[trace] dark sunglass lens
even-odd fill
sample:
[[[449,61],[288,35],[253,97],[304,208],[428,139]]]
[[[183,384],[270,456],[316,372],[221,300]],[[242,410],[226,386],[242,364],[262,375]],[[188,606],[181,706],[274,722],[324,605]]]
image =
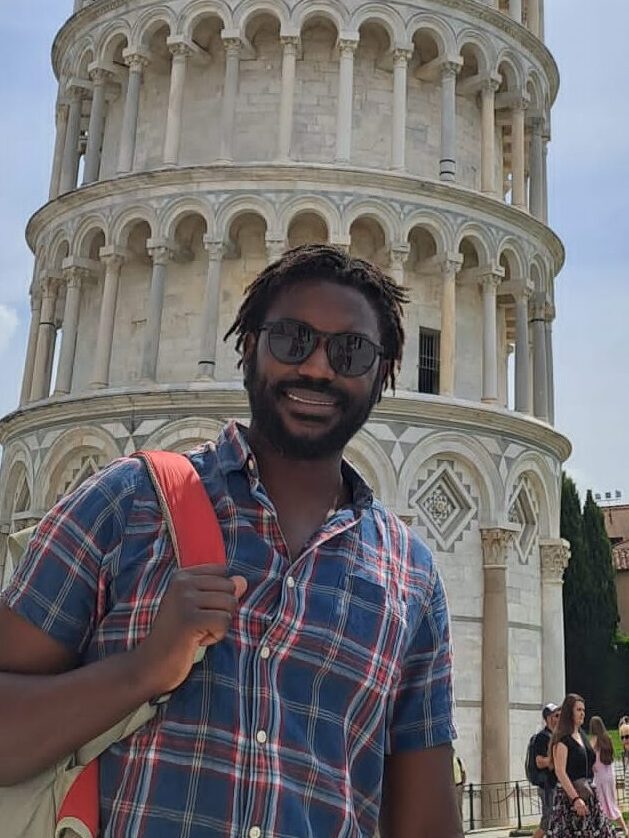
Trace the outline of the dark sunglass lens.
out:
[[[313,336],[311,330],[303,324],[291,321],[278,321],[269,329],[269,345],[272,353],[277,360],[284,363],[298,363],[304,360],[312,350]]]
[[[370,369],[374,361],[376,351],[374,345],[368,340],[359,335],[351,334],[342,334],[330,338],[328,352],[331,366],[337,373],[350,377],[363,375]]]

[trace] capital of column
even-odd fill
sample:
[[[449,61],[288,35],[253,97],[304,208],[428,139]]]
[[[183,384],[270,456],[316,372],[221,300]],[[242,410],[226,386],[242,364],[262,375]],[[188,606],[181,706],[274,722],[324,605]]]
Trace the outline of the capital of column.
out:
[[[568,541],[564,539],[549,539],[547,540],[540,540],[539,544],[541,564],[541,570],[542,580],[546,582],[562,582],[564,571],[568,566],[571,555],[570,545]]]
[[[486,93],[486,94],[491,93],[495,94],[498,90],[501,83],[501,79],[495,75],[491,74],[491,75],[486,76],[481,80],[480,85],[481,92]]]
[[[457,76],[463,65],[462,59],[445,59],[440,65],[439,70],[442,78],[452,78]]]
[[[86,267],[75,265],[63,267],[63,278],[68,288],[79,288],[83,282],[89,280],[92,276],[92,272]]]
[[[86,93],[90,88],[89,82],[87,80],[77,79],[71,79],[68,83],[63,94],[69,99],[70,104],[78,102],[86,95]]]
[[[240,37],[235,37],[230,35],[226,37],[222,37],[222,39],[225,51],[228,56],[239,56],[241,49],[242,45],[242,41]]]
[[[172,256],[173,250],[172,244],[166,241],[154,240],[149,239],[147,242],[147,251],[152,260],[154,266],[157,265],[167,265]]]
[[[440,268],[443,278],[449,278],[456,277],[463,265],[463,256],[458,253],[447,253],[442,256],[440,263]]]
[[[204,235],[203,240],[204,249],[208,252],[210,261],[221,261],[223,257],[225,250],[224,242],[211,239]]]
[[[108,245],[100,248],[99,251],[99,256],[100,262],[104,264],[106,268],[122,266],[126,257],[125,251],[119,249],[112,245]]]
[[[521,111],[525,112],[528,107],[530,103],[530,97],[525,94],[516,94],[511,101],[511,106],[513,111]]]
[[[518,527],[511,528],[504,527],[486,528],[480,529],[483,557],[483,566],[486,568],[506,568],[508,555],[507,551],[510,544],[515,537]]]
[[[266,238],[266,246],[267,254],[270,264],[280,259],[283,255],[287,247],[286,241],[283,238],[273,239]]]
[[[288,52],[296,52],[299,46],[301,41],[299,35],[280,35],[280,42],[282,45],[285,53]]]
[[[339,49],[341,55],[346,57],[353,56],[358,46],[359,42],[359,38],[354,38],[340,37],[338,41],[338,45]]]
[[[393,51],[393,62],[394,66],[406,67],[413,54],[413,50],[409,48],[397,47]]]
[[[531,321],[544,321],[546,318],[546,310],[547,304],[546,295],[541,292],[537,292],[532,295],[531,316]]]
[[[41,295],[42,299],[50,299],[55,298],[57,294],[62,281],[62,277],[57,275],[48,275],[40,278]]]
[[[489,291],[496,291],[504,279],[505,273],[503,268],[494,267],[482,273],[480,280],[483,289]]]
[[[395,242],[391,244],[390,251],[390,260],[392,264],[399,265],[404,265],[409,258],[411,247],[408,242]]]
[[[174,59],[186,59],[193,51],[193,46],[180,36],[172,36],[167,39],[167,45],[170,52]]]
[[[552,323],[556,318],[556,308],[554,304],[550,302],[546,302],[545,307],[544,319],[545,319],[547,323]]]
[[[127,48],[123,50],[123,60],[124,62],[131,72],[142,73],[149,64],[150,62],[150,54],[145,50],[139,49]]]
[[[106,67],[95,62],[88,66],[88,75],[95,86],[99,85],[103,85],[113,79],[115,74],[113,68]]]

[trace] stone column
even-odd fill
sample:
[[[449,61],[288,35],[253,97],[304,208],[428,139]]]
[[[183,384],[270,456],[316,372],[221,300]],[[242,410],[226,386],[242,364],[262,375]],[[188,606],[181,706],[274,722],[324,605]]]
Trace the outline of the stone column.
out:
[[[456,351],[456,278],[462,264],[462,257],[455,258],[449,257],[444,260],[442,267],[442,289],[441,312],[439,393],[444,396],[453,396],[455,391]]]
[[[543,223],[548,224],[548,185],[547,168],[548,146],[548,139],[543,137],[543,152],[542,175],[542,196],[543,208],[542,219]]]
[[[234,151],[233,146],[235,117],[239,80],[241,42],[240,38],[231,37],[223,39],[226,55],[225,75],[222,106],[221,129],[221,160],[228,162],[233,161]]]
[[[66,103],[59,102],[56,108],[56,137],[54,151],[49,193],[49,200],[55,199],[59,193],[67,130],[69,118],[69,107]]]
[[[513,536],[513,531],[501,528],[481,529],[484,585],[483,602],[482,656],[482,735],[481,778],[482,784],[503,783],[510,775],[510,759],[509,744],[510,736],[509,713],[509,655],[507,577],[508,549]]]
[[[495,171],[496,165],[495,140],[496,129],[495,112],[495,94],[498,87],[498,82],[491,78],[484,81],[481,88],[481,105],[482,127],[481,152],[481,189],[484,194],[496,195]]]
[[[94,362],[90,386],[95,389],[106,388],[109,384],[110,366],[120,272],[124,261],[124,255],[111,246],[100,248],[100,260],[105,266],[105,271]]]
[[[549,701],[559,702],[565,693],[565,677],[563,607],[562,597],[563,575],[570,558],[570,547],[568,542],[563,539],[540,540],[541,586],[542,646],[542,694],[540,705]]]
[[[91,67],[90,74],[93,85],[93,91],[90,115],[83,181],[84,186],[98,180],[101,160],[101,153],[105,124],[106,92],[106,83],[112,75],[108,70],[100,67]]]
[[[445,61],[441,67],[441,143],[440,180],[453,183],[456,179],[456,78],[460,68],[460,64],[454,61]]]
[[[543,126],[543,121],[541,117],[536,117],[531,120],[530,176],[530,186],[529,209],[530,213],[539,220],[543,220],[544,214],[544,175],[543,171],[544,163],[543,140],[542,132]]]
[[[204,245],[209,257],[207,276],[201,315],[199,344],[200,348],[197,375],[198,379],[209,379],[215,376],[216,368],[221,285],[221,271],[224,248],[223,242],[204,239]]]
[[[163,155],[163,162],[167,165],[176,165],[179,161],[179,153],[182,123],[183,106],[188,60],[191,50],[188,44],[177,38],[168,38],[168,45],[172,55],[170,87]]]
[[[132,172],[135,153],[141,87],[144,70],[149,62],[148,55],[142,51],[125,49],[123,53],[124,60],[129,69],[127,92],[125,102],[119,149],[118,168],[120,174]]]
[[[518,23],[522,24],[522,0],[509,0],[509,16]]]
[[[81,288],[82,282],[89,278],[90,272],[82,268],[74,266],[64,270],[64,278],[66,285],[66,291],[65,306],[62,324],[62,337],[55,389],[55,394],[68,394],[71,390],[74,366],[79,319]]]
[[[152,382],[156,381],[157,368],[163,309],[163,304],[168,265],[171,253],[169,247],[162,243],[156,243],[147,247],[153,263],[152,277],[149,295],[147,319],[142,361],[141,378],[145,381]]]
[[[548,420],[553,425],[555,420],[554,397],[554,366],[553,337],[552,332],[555,315],[555,306],[549,303],[546,307],[545,329],[546,343],[547,388]]]
[[[268,265],[280,259],[283,255],[287,248],[286,240],[279,235],[273,237],[267,234],[265,241],[267,256]]]
[[[539,0],[528,0],[528,27],[532,34],[537,37],[540,37],[540,9]]]
[[[399,285],[404,285],[405,271],[405,265],[410,254],[410,246],[408,242],[398,242],[391,245],[389,256],[390,262],[388,273],[391,278]]]
[[[351,153],[353,109],[353,90],[354,56],[359,40],[340,38],[339,43],[340,54],[337,126],[336,161],[340,163],[346,163],[350,161]]]
[[[64,194],[76,188],[76,176],[80,152],[79,147],[82,102],[84,93],[83,88],[73,85],[67,92],[70,100],[67,127],[66,131],[61,174],[59,189],[59,194]]]
[[[394,68],[393,91],[393,115],[391,165],[394,170],[404,170],[406,166],[406,127],[407,105],[407,76],[408,62],[412,54],[411,50],[396,48],[393,53]]]
[[[42,299],[36,351],[30,400],[37,401],[48,397],[50,392],[50,375],[51,361],[54,351],[57,328],[55,320],[55,313],[59,281],[57,277],[48,277],[42,283]]]
[[[279,124],[278,157],[280,161],[289,161],[291,156],[291,146],[293,127],[295,80],[296,76],[296,63],[297,51],[300,40],[298,36],[282,36],[281,41],[283,49],[280,111]]]
[[[527,103],[523,97],[513,105],[512,114],[512,200],[513,206],[526,211],[525,163],[525,111]]]
[[[544,294],[538,291],[533,298],[533,315],[532,320],[534,372],[533,386],[534,406],[534,415],[544,421],[548,421],[548,378],[546,348],[546,303]]]
[[[530,349],[529,326],[529,305],[530,289],[525,284],[515,298],[516,318],[515,380],[515,410],[527,414],[531,413],[530,396]]]
[[[484,275],[482,279],[483,313],[483,365],[482,388],[482,401],[488,403],[496,403],[498,399],[497,331],[497,290],[503,277],[502,273],[494,271]]]
[[[28,339],[26,357],[19,403],[21,407],[29,401],[32,387],[34,367],[40,323],[40,317],[42,302],[41,295],[38,289],[33,288],[31,292],[31,318]]]

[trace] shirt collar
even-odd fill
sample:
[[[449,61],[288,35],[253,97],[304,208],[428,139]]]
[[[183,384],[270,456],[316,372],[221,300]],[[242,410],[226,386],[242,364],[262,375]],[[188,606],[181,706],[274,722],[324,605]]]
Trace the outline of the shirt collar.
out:
[[[258,479],[257,463],[246,439],[246,428],[235,420],[230,420],[223,428],[217,440],[216,446],[217,456],[222,472],[226,475],[231,472],[240,471],[246,472],[250,478]],[[353,505],[354,509],[362,509],[371,506],[373,502],[373,491],[357,470],[344,459],[342,465],[342,472],[352,491]]]

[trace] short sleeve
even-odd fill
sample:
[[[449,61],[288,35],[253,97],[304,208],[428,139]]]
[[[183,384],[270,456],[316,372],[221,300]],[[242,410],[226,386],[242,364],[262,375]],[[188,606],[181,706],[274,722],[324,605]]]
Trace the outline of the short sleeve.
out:
[[[453,719],[454,710],[452,674],[452,657],[449,614],[446,597],[442,582],[433,566],[431,579],[432,591],[418,627],[408,647],[397,689],[389,698],[386,752],[390,754],[397,751],[420,750],[451,742],[457,737]]]
[[[547,757],[548,755],[548,748],[550,743],[550,739],[544,731],[540,731],[537,735],[534,741],[534,756]]]
[[[72,493],[64,498],[42,519],[30,540],[25,553],[15,573],[0,598],[7,606],[74,652],[83,653],[94,629],[102,583],[101,572],[104,560],[119,546],[129,508],[133,501],[133,493],[139,461],[120,460],[85,481]]]

